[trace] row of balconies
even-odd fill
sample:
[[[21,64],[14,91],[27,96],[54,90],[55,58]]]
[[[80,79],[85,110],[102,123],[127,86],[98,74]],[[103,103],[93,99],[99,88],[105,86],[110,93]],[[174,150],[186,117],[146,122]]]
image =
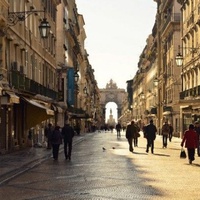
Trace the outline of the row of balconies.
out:
[[[22,74],[18,71],[11,71],[11,86],[20,91],[21,91],[34,94],[38,94],[54,99],[58,99],[58,92],[54,90],[48,88],[40,84],[33,80],[28,78],[23,74]]]
[[[200,96],[200,85],[198,86],[197,86],[193,88],[180,92],[180,99],[185,99],[185,97],[189,97]]]

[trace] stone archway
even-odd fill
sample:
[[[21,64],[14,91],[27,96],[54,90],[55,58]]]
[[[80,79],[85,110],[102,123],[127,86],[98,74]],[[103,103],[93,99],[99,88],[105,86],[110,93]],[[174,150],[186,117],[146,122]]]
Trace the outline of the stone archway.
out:
[[[100,100],[101,108],[103,112],[102,113],[104,114],[104,118],[105,120],[106,109],[105,107],[107,103],[112,102],[116,103],[118,107],[117,113],[118,115],[118,119],[121,115],[122,109],[123,100],[124,101],[126,97],[127,99],[127,94],[125,90],[126,89],[121,89],[117,87],[116,83],[111,79],[109,83],[106,84],[106,88],[102,89],[99,89],[100,93]]]

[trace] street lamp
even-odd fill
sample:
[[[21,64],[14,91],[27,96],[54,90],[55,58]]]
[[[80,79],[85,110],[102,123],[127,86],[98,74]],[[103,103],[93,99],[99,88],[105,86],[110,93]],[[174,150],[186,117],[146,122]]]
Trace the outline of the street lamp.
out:
[[[159,82],[159,81],[157,77],[155,77],[155,79],[153,81],[155,87],[157,87]]]
[[[84,94],[87,94],[87,90],[86,85],[83,90]]]
[[[179,51],[177,55],[176,56],[175,61],[176,59],[176,63],[178,67],[182,67],[183,63],[183,56],[180,52],[180,47],[181,49],[180,44],[178,47]],[[199,52],[197,51],[200,50],[200,48],[188,47],[182,47],[182,49],[189,49],[192,53],[192,57],[194,54],[195,53]]]
[[[36,14],[42,12],[43,12],[45,16],[45,9],[43,10],[34,10],[19,12],[9,12],[9,9],[8,12],[8,26],[13,26],[17,24],[17,23],[21,21],[25,21],[26,18],[32,14]],[[45,17],[44,17],[42,21],[41,21],[39,26],[40,34],[42,38],[48,38],[48,37],[50,30],[51,27],[49,23]]]
[[[41,22],[39,26],[40,34],[42,38],[48,38],[51,26],[50,25],[46,18],[44,18]]]
[[[145,99],[145,95],[144,92],[141,92],[140,97],[141,95],[141,99]]]
[[[182,57],[181,53],[178,53],[175,59],[176,61],[176,63],[178,67],[182,66],[183,62],[183,55]]]
[[[176,56],[175,60],[178,67],[181,67],[183,63],[183,56],[180,52],[180,44],[178,48],[179,50],[179,51],[177,55]]]
[[[77,70],[74,75],[74,79],[76,83],[78,82],[79,78],[79,73],[78,75]]]

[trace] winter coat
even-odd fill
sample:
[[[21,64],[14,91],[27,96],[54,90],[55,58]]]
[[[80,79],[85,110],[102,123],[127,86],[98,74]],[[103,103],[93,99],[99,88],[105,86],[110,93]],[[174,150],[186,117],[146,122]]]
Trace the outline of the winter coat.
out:
[[[126,138],[128,139],[129,138],[133,138],[137,137],[138,131],[139,133],[139,128],[134,124],[130,124],[127,126],[126,133]]]
[[[170,132],[170,128],[169,124],[164,124],[162,127],[162,135],[166,135],[167,136]]]
[[[122,128],[120,124],[117,124],[116,126],[116,130],[121,130],[121,128]]]
[[[140,136],[139,131],[140,133],[140,129],[137,124],[134,124],[134,134],[133,138],[135,139],[139,137]]]
[[[65,125],[62,129],[62,135],[65,143],[66,142],[72,142],[72,140],[74,136],[75,135],[74,130],[69,124],[65,124]]]
[[[56,128],[53,132],[51,138],[51,144],[62,144],[62,136],[60,131],[59,128]]]
[[[185,146],[187,148],[197,148],[198,144],[198,136],[196,132],[194,130],[190,129],[185,131],[183,139],[181,143],[181,146],[183,146],[185,142]]]
[[[194,127],[194,129],[196,132],[199,137],[200,135],[200,127]]]
[[[156,127],[153,123],[151,124],[152,123],[148,124],[145,128],[145,137],[150,140],[155,140],[156,136],[157,128]]]
[[[50,127],[46,127],[44,132],[45,134],[45,138],[46,136],[49,140],[51,138],[53,131],[53,127],[51,126],[52,127],[48,126]]]

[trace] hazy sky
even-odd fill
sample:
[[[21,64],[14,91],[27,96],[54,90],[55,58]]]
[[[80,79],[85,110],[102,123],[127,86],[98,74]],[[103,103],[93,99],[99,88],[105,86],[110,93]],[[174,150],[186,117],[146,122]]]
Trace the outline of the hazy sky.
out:
[[[80,0],[76,0],[78,11],[78,13],[83,15],[85,22],[85,29],[87,37],[85,41],[85,48],[89,55],[89,61],[95,71],[94,74],[99,88],[105,88],[107,83],[112,79],[116,83],[118,87],[126,89],[126,81],[133,78],[137,70],[137,65],[139,61],[139,57],[143,50],[146,44],[146,40],[151,33],[155,20],[157,5],[154,0]]]
[[[94,74],[99,88],[105,88],[107,83],[112,79],[117,84],[118,88],[122,88],[126,89],[126,81],[133,78],[138,68],[139,57],[141,54],[146,44],[146,40],[151,33],[154,25],[157,6],[156,2],[153,0],[84,0],[76,0],[78,11],[78,13],[83,15],[85,23],[85,29],[87,37],[85,41],[85,48],[89,55],[89,61],[95,71]],[[110,113],[110,108],[112,109],[114,117],[117,123],[117,105],[111,102],[106,105],[106,122]]]

